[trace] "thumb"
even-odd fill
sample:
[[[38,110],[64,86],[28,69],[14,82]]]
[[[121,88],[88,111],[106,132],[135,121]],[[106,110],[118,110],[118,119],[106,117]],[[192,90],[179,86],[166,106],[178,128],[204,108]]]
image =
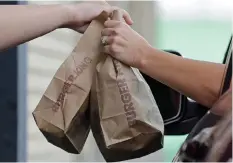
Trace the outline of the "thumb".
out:
[[[115,7],[111,7],[111,12],[113,12],[115,10],[120,10],[118,11],[122,12],[123,17],[125,21],[128,25],[132,25],[133,23],[133,22],[132,18],[131,18],[129,13],[125,10],[123,9],[118,8],[120,7],[113,6]]]

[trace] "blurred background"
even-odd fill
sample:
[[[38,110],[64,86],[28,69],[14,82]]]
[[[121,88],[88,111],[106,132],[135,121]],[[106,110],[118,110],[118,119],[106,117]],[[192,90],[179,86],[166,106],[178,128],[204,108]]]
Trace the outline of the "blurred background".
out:
[[[232,0],[164,0],[160,1],[109,1],[110,4],[123,8],[130,13],[134,22],[133,28],[144,37],[155,47],[166,50],[174,50],[180,52],[184,57],[193,59],[217,62],[221,63],[232,31]],[[27,126],[19,126],[26,134],[21,134],[22,138],[17,140],[22,142],[20,150],[25,151],[22,154],[26,161],[74,161],[78,162],[85,161],[104,161],[93,139],[92,134],[90,134],[83,151],[80,155],[71,155],[48,143],[37,127],[32,116],[32,112],[35,108],[56,71],[64,60],[72,51],[81,35],[73,31],[65,29],[59,29],[49,34],[31,41],[24,46],[24,51],[25,57],[22,63],[26,63],[27,74],[23,75],[27,78],[27,84],[25,89],[26,93],[26,105],[20,105],[22,114],[17,118],[24,118],[24,121],[19,124]],[[130,161],[154,161],[171,161],[175,155],[179,147],[187,135],[182,136],[165,136],[164,145],[163,149],[150,155]],[[35,1],[29,0],[27,4],[80,3],[73,1]]]

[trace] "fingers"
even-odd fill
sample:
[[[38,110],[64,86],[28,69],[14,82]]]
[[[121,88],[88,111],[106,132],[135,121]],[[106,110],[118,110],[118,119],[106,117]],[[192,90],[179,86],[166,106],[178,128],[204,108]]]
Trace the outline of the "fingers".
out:
[[[113,28],[119,26],[122,22],[114,20],[107,20],[106,22],[105,20],[104,26],[107,28]]]
[[[105,43],[104,47],[103,48],[103,52],[109,54],[114,57],[116,57],[116,55],[120,53],[124,50],[125,46],[127,43],[128,42],[121,37],[119,36],[103,36]]]
[[[129,26],[124,23],[119,21],[111,20],[107,20],[104,25],[105,25],[106,28],[103,29],[101,33],[102,37],[105,38],[105,44],[109,45],[113,44],[117,44],[123,46],[126,44],[127,39],[125,37],[125,31],[127,31],[125,27],[126,26],[124,25]]]
[[[124,36],[128,34],[126,32],[129,26],[126,23],[118,21],[112,20],[107,20],[107,22],[106,20],[104,24],[105,28],[102,30],[102,34],[103,36],[118,35],[127,40],[126,36]]]
[[[118,36],[108,36],[110,37],[103,36],[102,39],[103,37],[102,41],[103,39],[106,45],[110,45],[110,46],[114,44],[115,44],[119,45],[124,46],[125,42],[126,44],[126,39],[125,41],[122,37]]]
[[[101,35],[103,36],[107,36],[116,35],[117,34],[116,29],[112,28],[104,28],[102,31]]]
[[[126,40],[124,34],[125,32],[123,31],[127,31],[127,27],[130,27],[127,25],[131,25],[133,22],[128,13],[124,10],[120,9],[123,12],[123,17],[125,20],[125,22],[114,20],[109,20],[105,21],[104,25],[105,27],[102,31],[101,33],[102,37],[104,40],[104,45],[103,52],[111,55],[114,57],[116,57],[116,55],[122,52],[127,44],[127,38]],[[119,8],[114,7],[112,11],[116,9],[119,9]]]
[[[104,45],[103,51],[104,53],[109,54],[114,57],[115,57],[117,52],[120,51],[120,47],[117,45],[106,45],[105,47]]]
[[[133,21],[130,16],[129,13],[124,10],[123,11],[123,17],[125,21],[128,25],[132,25],[133,23]]]
[[[108,37],[116,39],[117,42],[119,39],[122,43],[124,39],[125,41],[127,40],[124,35],[124,32],[122,32],[122,29],[118,28],[106,28],[104,29],[103,29],[101,33],[102,37],[107,37],[108,39]]]
[[[112,7],[111,11],[112,9],[112,11],[116,10],[120,10],[122,12],[123,16],[123,17],[125,21],[128,25],[132,25],[133,23],[133,21],[130,16],[128,12],[123,9],[121,9],[118,7],[114,7],[116,6]]]

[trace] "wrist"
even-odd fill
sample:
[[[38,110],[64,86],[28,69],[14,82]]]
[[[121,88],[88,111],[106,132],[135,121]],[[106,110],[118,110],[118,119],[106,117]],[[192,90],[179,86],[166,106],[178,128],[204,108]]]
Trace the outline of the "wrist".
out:
[[[140,59],[137,67],[138,69],[142,70],[146,69],[146,67],[151,59],[151,54],[152,56],[155,52],[157,50],[150,45],[148,45],[147,48],[144,49],[142,53],[142,55],[140,55]]]
[[[82,20],[83,17],[85,17],[85,15],[83,15],[83,12],[82,5],[78,4],[75,5],[75,4],[70,5],[70,4],[66,5],[63,5],[63,7],[65,11],[64,10],[66,17],[66,22],[65,22],[66,24],[64,25],[73,25],[78,26],[82,25],[83,21]]]
[[[76,21],[77,23],[77,17],[76,15],[78,14],[74,13],[79,11],[79,9],[77,9],[77,6],[79,5],[60,5],[61,11],[63,14],[63,22],[62,26],[68,26],[74,24]]]
[[[59,5],[61,4],[57,5],[52,5],[44,6],[49,10],[49,14],[52,20],[52,21],[49,22],[52,23],[53,23],[55,28],[61,28],[66,27],[69,23],[70,21],[71,23],[71,14],[67,6],[63,5]]]

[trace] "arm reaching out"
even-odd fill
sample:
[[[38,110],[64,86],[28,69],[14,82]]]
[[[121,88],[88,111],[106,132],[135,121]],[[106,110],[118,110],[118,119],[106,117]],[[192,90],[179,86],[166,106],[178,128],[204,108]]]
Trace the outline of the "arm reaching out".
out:
[[[102,36],[106,38],[105,39],[107,45],[104,47],[104,51],[119,60],[131,66],[135,67],[139,69],[146,74],[150,76],[164,84],[167,85],[183,94],[208,107],[211,107],[215,103],[219,96],[221,84],[225,69],[225,65],[208,62],[192,60],[193,59],[186,59],[178,56],[172,55],[166,52],[161,51],[150,46],[148,42],[126,24],[121,22],[112,20],[105,21],[105,28],[102,32]]]
[[[40,36],[50,32],[63,25],[69,22],[71,18],[67,10],[64,6],[58,5],[42,6],[32,5],[4,5],[0,7],[0,49],[3,49],[17,45],[33,39]]]
[[[154,78],[187,96],[204,105],[210,108],[216,101],[219,97],[221,86],[225,68],[225,64],[220,64],[214,63],[183,58],[178,56],[170,55],[168,53],[151,48],[151,49],[147,51],[147,55],[142,63],[141,70]]]
[[[19,44],[24,43],[38,37],[46,34],[58,28],[63,27],[74,29],[79,32],[83,33],[86,29],[89,23],[104,10],[110,13],[115,8],[109,6],[96,4],[86,3],[79,3],[81,4],[63,5],[0,5],[0,50],[2,50]],[[130,25],[133,23],[128,13],[124,11],[124,15],[126,22]]]

